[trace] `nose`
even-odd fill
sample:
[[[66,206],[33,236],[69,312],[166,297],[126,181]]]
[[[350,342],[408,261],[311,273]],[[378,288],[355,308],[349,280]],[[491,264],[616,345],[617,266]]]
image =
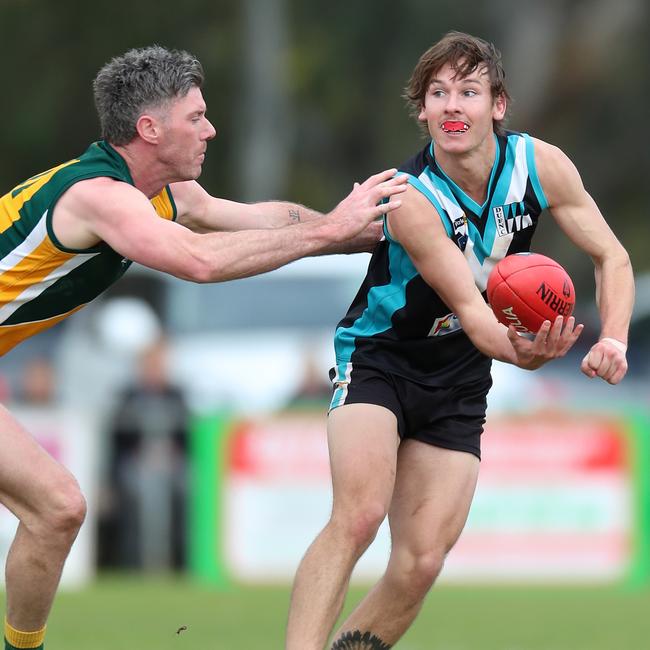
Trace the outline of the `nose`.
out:
[[[447,96],[446,111],[450,113],[454,113],[459,111],[459,106],[458,95],[454,92],[450,92]]]
[[[210,121],[206,119],[207,125],[207,134],[205,137],[206,140],[210,140],[216,137],[217,133],[217,132],[215,128]]]

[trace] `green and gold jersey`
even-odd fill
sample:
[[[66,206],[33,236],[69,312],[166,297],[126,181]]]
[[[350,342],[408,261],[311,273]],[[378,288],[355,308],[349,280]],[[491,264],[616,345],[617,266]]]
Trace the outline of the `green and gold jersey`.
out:
[[[16,187],[0,199],[0,356],[23,340],[59,322],[91,301],[123,275],[131,263],[103,242],[94,247],[80,250],[66,248],[57,240],[52,227],[52,213],[57,201],[70,186],[82,180],[98,177],[109,177],[134,185],[126,162],[107,142],[100,141],[93,144],[79,157],[33,177]],[[150,200],[160,218],[171,220],[176,219],[176,208],[168,186]]]

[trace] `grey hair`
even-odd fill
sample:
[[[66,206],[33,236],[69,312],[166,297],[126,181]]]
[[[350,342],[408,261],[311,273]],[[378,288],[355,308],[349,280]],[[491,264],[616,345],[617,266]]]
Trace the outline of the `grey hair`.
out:
[[[114,58],[100,69],[93,83],[95,104],[100,122],[102,138],[113,144],[122,145],[128,144],[135,137],[137,120],[146,110],[163,106],[175,98],[185,96],[192,87],[203,87],[204,73],[200,62],[192,55],[185,51],[169,50],[158,45],[148,47],[130,50],[120,56]]]

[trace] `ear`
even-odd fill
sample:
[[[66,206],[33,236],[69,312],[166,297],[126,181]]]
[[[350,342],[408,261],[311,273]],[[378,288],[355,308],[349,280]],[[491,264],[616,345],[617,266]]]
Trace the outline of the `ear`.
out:
[[[500,94],[494,99],[493,108],[493,120],[500,121],[504,119],[507,109],[507,100],[504,94]]]
[[[159,120],[150,115],[144,114],[139,117],[136,123],[136,130],[141,139],[151,144],[154,144],[158,142],[161,132],[161,124]]]
[[[418,121],[423,122],[427,122],[426,111],[424,104],[423,106],[422,104],[420,112],[417,117]]]

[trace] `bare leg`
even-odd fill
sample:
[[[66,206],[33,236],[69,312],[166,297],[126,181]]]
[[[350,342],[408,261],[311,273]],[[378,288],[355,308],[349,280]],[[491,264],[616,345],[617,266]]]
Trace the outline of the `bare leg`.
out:
[[[7,620],[13,628],[23,631],[32,631],[44,628],[58,584],[64,563],[85,516],[85,503],[75,480],[69,472],[46,453],[4,408],[0,407],[0,501],[19,518],[20,524],[8,555],[6,565]]]
[[[329,416],[328,431],[333,487],[333,511],[329,522],[309,548],[298,569],[294,584],[289,615],[286,646],[287,650],[322,650],[341,611],[352,571],[358,559],[372,541],[387,512],[392,497],[398,444],[396,416],[383,407],[361,404],[338,407]]]
[[[391,554],[386,573],[352,613],[335,636],[334,649],[372,650],[391,647],[407,630],[419,612],[425,597],[440,571],[446,555],[458,538],[464,526],[475,489],[479,465],[478,459],[471,454],[438,448],[416,441],[408,440],[403,442],[399,450],[395,490],[389,513],[392,542]],[[358,637],[366,633],[366,642],[347,646],[345,641],[356,633]]]

